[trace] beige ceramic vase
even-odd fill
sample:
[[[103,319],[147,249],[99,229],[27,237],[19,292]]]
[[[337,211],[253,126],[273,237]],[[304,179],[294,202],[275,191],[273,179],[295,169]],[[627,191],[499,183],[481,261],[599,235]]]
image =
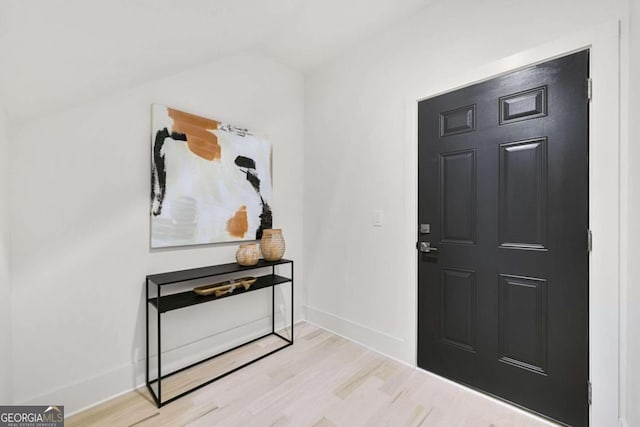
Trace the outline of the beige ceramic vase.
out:
[[[263,257],[267,261],[278,261],[283,257],[285,250],[285,243],[281,229],[264,229],[260,245],[260,247]]]
[[[257,243],[251,243],[249,244],[244,244],[240,245],[236,253],[236,259],[238,264],[242,266],[252,266],[257,264],[259,260],[260,252]]]

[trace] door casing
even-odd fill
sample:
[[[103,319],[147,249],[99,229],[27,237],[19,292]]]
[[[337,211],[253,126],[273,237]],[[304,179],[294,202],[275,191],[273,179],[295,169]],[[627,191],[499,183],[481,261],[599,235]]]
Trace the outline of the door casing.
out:
[[[593,387],[592,404],[590,408],[590,425],[618,425],[620,394],[620,329],[620,134],[619,85],[620,77],[619,54],[620,35],[619,22],[611,22],[581,33],[528,50],[471,70],[452,70],[447,80],[436,81],[409,93],[405,99],[406,125],[405,149],[406,217],[404,234],[405,248],[403,252],[411,264],[406,281],[414,285],[412,318],[413,334],[413,365],[417,367],[417,259],[415,253],[418,201],[417,187],[418,171],[418,134],[417,130],[418,102],[511,72],[582,50],[590,49],[590,74],[593,81],[594,95],[591,101],[589,125],[589,221],[593,236],[593,247],[589,260],[589,377]]]

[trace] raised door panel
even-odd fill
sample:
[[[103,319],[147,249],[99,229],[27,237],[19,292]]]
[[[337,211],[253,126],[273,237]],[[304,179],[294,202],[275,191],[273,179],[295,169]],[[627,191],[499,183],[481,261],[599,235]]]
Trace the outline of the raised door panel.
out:
[[[505,124],[547,116],[547,86],[537,88],[506,96],[500,98],[499,102],[500,110],[500,125]]]
[[[500,246],[504,248],[543,250],[547,248],[547,142],[546,137],[500,145],[499,202],[499,236]]]
[[[441,224],[441,241],[445,243],[474,244],[476,239],[476,150],[467,150],[441,154],[440,164]]]
[[[541,374],[546,374],[547,366],[547,281],[543,279],[502,274],[500,275],[499,324],[500,333],[499,340],[499,358],[501,362]]]
[[[440,136],[444,137],[464,133],[471,132],[476,129],[476,106],[474,105],[467,106],[444,112],[440,114]]]
[[[475,351],[475,344],[476,334],[475,330],[477,297],[476,276],[474,271],[461,269],[443,268],[441,276],[442,291],[441,296],[441,339],[446,343],[467,351]]]

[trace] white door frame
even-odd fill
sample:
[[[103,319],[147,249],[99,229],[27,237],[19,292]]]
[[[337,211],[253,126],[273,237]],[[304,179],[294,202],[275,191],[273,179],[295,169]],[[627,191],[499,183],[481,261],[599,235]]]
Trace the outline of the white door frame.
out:
[[[611,22],[578,34],[528,50],[471,70],[452,70],[447,80],[429,82],[425,75],[425,86],[409,93],[405,99],[406,123],[405,152],[406,223],[405,238],[406,255],[413,265],[408,278],[415,286],[413,318],[411,323],[416,329],[413,335],[413,361],[416,366],[417,338],[417,258],[415,250],[418,199],[417,188],[418,153],[417,122],[419,101],[499,76],[509,72],[585,49],[590,48],[590,75],[593,81],[593,98],[590,106],[589,179],[589,219],[593,237],[593,249],[590,255],[589,324],[589,375],[593,388],[590,422],[591,426],[617,426],[619,417],[619,388],[620,252],[620,92],[619,87],[620,75],[619,54],[620,34],[618,22]]]

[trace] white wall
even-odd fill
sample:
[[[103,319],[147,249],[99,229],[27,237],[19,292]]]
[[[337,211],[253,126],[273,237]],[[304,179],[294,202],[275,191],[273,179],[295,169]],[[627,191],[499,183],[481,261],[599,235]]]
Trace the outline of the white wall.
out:
[[[11,297],[9,266],[9,216],[9,208],[8,185],[9,174],[7,127],[4,112],[0,105],[0,404],[11,402]]]
[[[305,83],[305,243],[305,259],[310,260],[305,271],[305,281],[308,285],[307,315],[309,319],[409,363],[415,362],[415,318],[413,314],[415,291],[411,260],[405,258],[406,201],[412,199],[404,170],[408,166],[404,146],[407,96],[426,86],[429,81],[447,80],[452,70],[473,69],[510,55],[586,29],[598,23],[627,18],[626,0],[550,1],[527,2],[454,0],[446,2],[434,2],[430,8],[373,39],[351,50],[340,59],[311,73]],[[372,228],[371,219],[373,209],[383,209],[385,225],[381,228]]]
[[[628,208],[628,223],[627,250],[628,258],[626,324],[627,344],[626,363],[626,415],[628,427],[640,426],[640,367],[638,363],[640,356],[640,266],[638,260],[639,251],[637,246],[640,239],[640,225],[638,221],[640,212],[640,171],[637,167],[640,156],[640,122],[638,118],[640,114],[640,0],[630,0],[630,41],[629,46],[630,58],[629,77],[629,119],[628,190],[627,204]]]
[[[68,413],[136,386],[144,377],[144,316],[143,287],[145,274],[235,261],[236,244],[157,250],[149,250],[150,154],[150,104],[154,102],[246,127],[267,137],[273,144],[274,226],[283,228],[287,246],[286,257],[295,259],[297,276],[302,278],[303,75],[252,51],[228,58],[89,103],[15,125],[10,146],[13,311],[13,348],[14,398],[15,402],[64,403]],[[165,360],[187,359],[202,350],[270,328],[270,293],[263,291],[164,315],[163,349],[175,349]],[[297,318],[301,318],[302,282],[297,281]]]

